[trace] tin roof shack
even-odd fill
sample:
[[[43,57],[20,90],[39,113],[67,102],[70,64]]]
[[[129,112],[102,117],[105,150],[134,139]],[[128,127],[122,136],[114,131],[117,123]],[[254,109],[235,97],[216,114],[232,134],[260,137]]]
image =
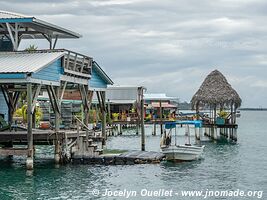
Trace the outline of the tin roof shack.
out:
[[[128,120],[129,121],[133,121],[137,120],[137,119],[140,114],[140,109],[141,95],[141,89],[143,92],[144,88],[143,86],[109,86],[107,89],[107,99],[108,107],[112,116],[113,121],[124,121]]]
[[[11,148],[0,148],[0,155],[27,155],[27,159],[26,163],[27,169],[33,169],[33,143],[38,144],[47,144],[47,139],[49,144],[55,144],[55,162],[58,163],[68,155],[63,155],[63,150],[61,145],[65,140],[67,146],[69,141],[65,138],[60,130],[61,110],[61,103],[63,99],[65,91],[79,91],[82,98],[83,109],[85,114],[84,122],[77,120],[77,130],[79,126],[88,127],[83,124],[88,124],[89,117],[90,97],[89,83],[92,76],[92,72],[93,58],[73,51],[62,49],[55,49],[58,39],[65,38],[78,38],[82,35],[66,29],[38,19],[32,16],[28,16],[4,11],[0,11],[0,52],[0,83],[1,93],[0,98],[1,102],[2,114],[5,119],[9,119],[7,124],[3,119],[1,122],[3,130],[9,129],[4,134],[0,133],[0,144]],[[47,131],[41,134],[33,129],[35,120],[34,120],[37,98],[41,91],[47,91],[54,115],[54,130],[52,134]],[[13,116],[16,109],[19,98],[23,92],[26,92],[27,112],[27,129],[26,133],[16,134],[11,133],[13,126]],[[49,49],[44,50],[18,51],[20,43],[22,39],[44,39],[48,41],[49,45]],[[85,133],[86,137],[82,137],[85,142],[80,143],[75,140],[79,137],[75,136],[70,144],[77,144],[79,150],[88,151],[88,141],[89,131],[87,127]],[[27,148],[13,148],[13,143],[20,144],[28,144]],[[105,126],[102,127],[102,138],[105,138]],[[104,108],[102,113],[104,120],[106,112]],[[104,94],[100,94],[103,103]]]
[[[178,98],[174,97],[169,97],[165,95],[167,94],[161,93],[145,93],[144,95],[146,115],[146,119],[147,121],[154,120],[166,120],[175,119],[176,110],[178,109]]]

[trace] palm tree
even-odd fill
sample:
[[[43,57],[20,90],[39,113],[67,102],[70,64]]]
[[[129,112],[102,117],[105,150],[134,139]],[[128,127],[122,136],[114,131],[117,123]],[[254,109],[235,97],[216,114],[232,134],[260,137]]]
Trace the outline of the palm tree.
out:
[[[25,49],[25,50],[29,52],[36,51],[38,47],[34,45],[30,45],[29,47]]]

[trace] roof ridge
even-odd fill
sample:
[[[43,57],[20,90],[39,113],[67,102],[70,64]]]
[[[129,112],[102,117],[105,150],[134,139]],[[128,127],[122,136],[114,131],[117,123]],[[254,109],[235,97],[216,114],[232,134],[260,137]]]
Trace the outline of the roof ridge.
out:
[[[1,10],[0,9],[0,13],[7,14],[7,15],[11,15],[15,16],[19,18],[35,18],[33,16],[29,16],[19,13],[12,12]]]
[[[35,54],[40,53],[38,54],[53,53],[64,53],[65,51],[61,49],[57,51],[56,50],[48,51],[37,50],[29,51],[28,50],[16,51],[0,52],[1,55],[5,55],[6,53],[6,55],[11,54]]]

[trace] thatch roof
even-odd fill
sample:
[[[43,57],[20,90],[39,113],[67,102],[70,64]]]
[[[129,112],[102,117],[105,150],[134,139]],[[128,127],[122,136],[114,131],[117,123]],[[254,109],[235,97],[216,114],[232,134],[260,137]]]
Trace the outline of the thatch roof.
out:
[[[192,109],[198,108],[200,105],[223,106],[229,106],[233,104],[234,104],[236,108],[241,106],[242,101],[238,94],[227,81],[223,74],[217,70],[214,70],[208,75],[202,84],[199,89],[192,98],[191,101]]]

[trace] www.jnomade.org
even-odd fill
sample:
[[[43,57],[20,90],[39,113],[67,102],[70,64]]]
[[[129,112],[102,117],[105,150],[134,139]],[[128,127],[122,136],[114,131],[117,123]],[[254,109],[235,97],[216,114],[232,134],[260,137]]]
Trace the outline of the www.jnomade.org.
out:
[[[245,191],[237,189],[238,190],[233,190],[215,191],[209,190],[195,191],[197,190],[191,191],[181,191],[177,192],[172,189],[168,190],[164,189],[153,190],[143,189],[139,190],[141,191],[123,189],[125,190],[109,190],[107,189],[103,191],[97,191],[97,193],[93,194],[99,196],[97,195],[108,197],[122,197],[126,198],[135,197],[172,197],[176,196],[191,197],[200,197],[204,199],[211,197],[242,197],[252,197],[260,199],[263,197],[263,191]]]

